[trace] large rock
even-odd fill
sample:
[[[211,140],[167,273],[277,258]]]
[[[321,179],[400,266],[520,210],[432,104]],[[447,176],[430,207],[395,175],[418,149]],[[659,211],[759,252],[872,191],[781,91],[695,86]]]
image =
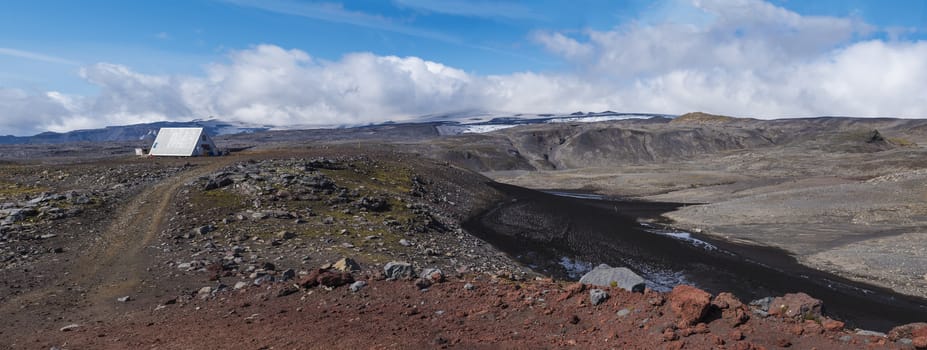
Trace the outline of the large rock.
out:
[[[823,302],[804,293],[790,293],[783,296],[774,298],[770,304],[768,312],[770,315],[777,316],[784,318],[798,319],[803,318],[820,318],[821,316]]]
[[[332,264],[332,268],[343,272],[347,272],[360,271],[361,269],[358,263],[356,263],[353,259],[347,258],[343,258]]]
[[[276,236],[281,239],[286,240],[292,239],[297,237],[297,233],[290,231],[284,230],[277,233]]]
[[[585,284],[603,287],[619,287],[628,291],[637,292],[643,292],[645,288],[645,280],[634,272],[624,267],[611,267],[605,264],[601,264],[591,271],[582,276],[579,282]]]
[[[315,269],[298,281],[298,285],[304,288],[312,288],[320,285],[323,286],[333,288],[354,282],[353,276],[349,273],[345,272],[340,272],[322,269]]]
[[[211,190],[220,188],[228,186],[234,183],[234,180],[228,177],[224,176],[208,180],[204,187],[204,190]]]
[[[423,271],[420,277],[427,280],[432,283],[437,283],[444,282],[445,278],[444,274],[440,269],[434,268],[427,268],[423,270]]]
[[[729,321],[731,326],[735,327],[748,321],[749,317],[747,307],[731,293],[723,292],[720,293],[712,300],[711,305],[716,308],[722,311],[722,318]]]
[[[396,261],[387,263],[384,267],[384,272],[387,278],[391,280],[408,279],[412,278],[415,276],[413,268],[411,264],[404,262],[397,262]]]
[[[711,304],[711,294],[697,288],[686,285],[679,285],[674,288],[669,295],[669,300],[671,309],[680,319],[681,325],[686,326],[693,325],[699,322],[707,313]]]
[[[899,326],[894,328],[888,332],[888,338],[893,341],[897,341],[903,338],[913,339],[919,337],[927,337],[927,323],[921,322],[916,323],[912,323]]]

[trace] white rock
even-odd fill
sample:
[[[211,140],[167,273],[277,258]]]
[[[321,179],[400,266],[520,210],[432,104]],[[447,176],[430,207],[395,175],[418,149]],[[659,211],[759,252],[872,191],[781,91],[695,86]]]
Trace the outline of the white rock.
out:
[[[628,291],[637,292],[643,292],[645,287],[645,280],[634,272],[624,267],[618,267],[614,268],[605,264],[601,264],[583,276],[579,282],[585,284],[603,287],[619,287]]]

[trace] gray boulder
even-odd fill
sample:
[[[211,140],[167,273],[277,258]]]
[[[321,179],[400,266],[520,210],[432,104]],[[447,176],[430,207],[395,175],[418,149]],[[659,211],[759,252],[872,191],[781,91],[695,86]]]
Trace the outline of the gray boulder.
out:
[[[601,264],[581,277],[580,282],[584,284],[602,287],[619,287],[628,291],[637,292],[643,292],[644,290],[646,281],[640,276],[628,269],[623,267],[611,267],[605,264]]]
[[[590,301],[593,306],[599,305],[606,300],[609,296],[604,290],[598,289],[591,289],[589,292]]]
[[[366,286],[368,284],[364,281],[356,281],[350,285],[349,288],[351,291],[356,293]]]
[[[433,283],[439,283],[444,281],[445,277],[443,273],[440,269],[434,268],[425,268],[422,273],[420,277],[428,280]]]
[[[384,267],[384,272],[387,278],[391,280],[407,279],[412,278],[415,276],[412,265],[408,263],[404,262],[394,262],[396,261],[387,263]]]
[[[194,228],[192,232],[196,235],[205,235],[211,232],[215,229],[212,225],[203,225],[205,226],[201,226]]]

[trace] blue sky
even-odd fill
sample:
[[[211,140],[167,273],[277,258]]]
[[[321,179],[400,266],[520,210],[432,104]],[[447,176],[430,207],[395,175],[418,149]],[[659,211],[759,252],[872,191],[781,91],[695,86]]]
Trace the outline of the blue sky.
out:
[[[669,102],[635,105],[626,98],[594,95],[595,87],[581,85],[581,81],[594,80],[608,88],[627,89],[635,85],[665,91],[662,86],[684,72],[689,77],[719,69],[731,75],[761,76],[760,67],[745,66],[745,60],[726,62],[726,56],[700,63],[695,49],[679,51],[675,47],[687,45],[686,34],[698,38],[705,49],[720,51],[759,44],[772,55],[786,55],[766,62],[778,68],[838,60],[842,51],[860,44],[861,50],[903,50],[892,46],[899,43],[917,49],[927,34],[927,1],[800,1],[794,0],[670,1],[435,1],[415,0],[322,2],[287,0],[43,1],[9,1],[0,6],[0,88],[0,104],[11,104],[6,112],[39,110],[44,124],[25,126],[28,115],[1,115],[0,134],[91,127],[108,123],[196,117],[208,112],[246,121],[260,120],[258,111],[266,111],[279,123],[333,124],[369,121],[365,116],[380,105],[352,108],[352,103],[371,103],[370,98],[359,101],[321,99],[310,105],[296,101],[264,101],[265,91],[249,91],[247,104],[234,107],[210,97],[208,106],[189,91],[189,86],[226,78],[209,69],[241,69],[249,51],[275,64],[295,63],[293,74],[306,75],[304,80],[291,82],[289,87],[319,80],[335,67],[350,72],[345,57],[358,53],[370,53],[369,62],[380,62],[389,57],[421,59],[463,73],[439,78],[469,85],[452,100],[472,99],[450,107],[495,110],[537,105],[529,101],[512,105],[494,103],[492,97],[473,97],[477,80],[480,90],[532,84],[532,78],[557,85],[549,91],[505,91],[504,95],[515,99],[530,93],[564,99],[563,111],[581,107],[623,109],[650,108],[652,112],[674,113],[703,106],[685,102],[686,96],[660,96]],[[413,97],[398,107],[385,106],[390,118],[442,111]],[[183,108],[166,109],[158,102],[123,91],[129,81],[179,100],[162,103]],[[780,116],[828,111],[801,105],[814,102],[794,101],[796,108],[757,110],[759,116]],[[431,96],[442,88],[415,81],[416,96]],[[860,110],[856,113],[904,114],[923,110]],[[413,61],[395,61],[389,66],[411,73]],[[744,107],[714,112],[746,115]],[[635,53],[633,60],[615,59],[624,52]],[[665,41],[660,47],[633,39]],[[391,91],[375,91],[376,102],[386,101],[381,96]],[[884,44],[882,49],[862,46],[873,42]],[[563,95],[576,90],[589,91],[586,95]],[[706,75],[705,88],[718,88]],[[836,109],[832,112],[856,114],[854,110]]]

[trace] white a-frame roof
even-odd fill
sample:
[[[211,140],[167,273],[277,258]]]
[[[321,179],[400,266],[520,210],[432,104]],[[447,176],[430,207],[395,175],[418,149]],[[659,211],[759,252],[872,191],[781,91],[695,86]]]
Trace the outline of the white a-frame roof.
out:
[[[203,130],[203,128],[161,128],[151,147],[149,154],[155,156],[203,156],[218,155],[218,151],[215,145],[211,139]]]

